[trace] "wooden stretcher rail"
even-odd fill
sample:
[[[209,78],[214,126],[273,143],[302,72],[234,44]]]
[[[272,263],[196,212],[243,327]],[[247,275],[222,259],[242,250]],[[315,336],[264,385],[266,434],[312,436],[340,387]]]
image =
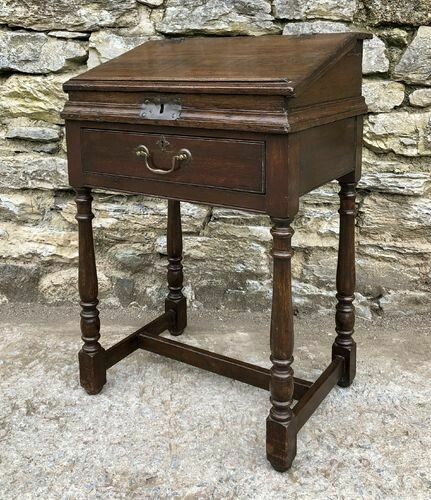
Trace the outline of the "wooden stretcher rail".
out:
[[[344,362],[344,358],[337,356],[315,382],[311,386],[309,389],[293,408],[293,412],[295,416],[297,431],[299,431],[316,410],[321,403],[340,379],[343,373]]]
[[[138,335],[139,339],[139,347],[145,350],[162,355],[205,370],[216,373],[269,391],[270,372],[269,369],[264,368],[208,351],[167,338],[155,336],[144,331]],[[300,400],[312,385],[312,383],[307,381],[295,378],[294,393],[294,400]]]
[[[175,314],[174,310],[169,310],[151,322],[131,334],[105,351],[105,365],[107,369],[138,349],[142,349],[233,379],[262,389],[269,390],[270,376],[270,370],[262,367],[231,358],[173,340],[158,336],[163,332],[168,329],[174,324]],[[321,375],[314,383],[297,378],[294,379],[294,399],[298,401],[293,409],[298,432],[336,384],[342,375],[344,359],[337,356]]]
[[[139,348],[139,334],[146,333],[153,335],[158,335],[172,326],[175,318],[175,313],[173,310],[169,310],[151,322],[131,334],[105,351],[105,362],[106,370]]]

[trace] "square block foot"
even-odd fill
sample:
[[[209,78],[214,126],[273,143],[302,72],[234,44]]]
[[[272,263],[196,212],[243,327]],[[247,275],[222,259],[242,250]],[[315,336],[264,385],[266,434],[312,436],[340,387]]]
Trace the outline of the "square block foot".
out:
[[[296,455],[297,441],[297,434],[294,420],[292,420],[287,423],[283,423],[273,420],[270,415],[266,420],[267,438],[266,450],[267,452],[267,459],[275,470],[279,472],[285,472],[290,468]]]
[[[165,301],[165,311],[174,310],[175,312],[175,318],[174,325],[168,329],[171,335],[178,336],[182,334],[185,329],[187,325],[187,306],[186,299],[184,296],[180,299],[176,300],[172,300],[168,298]]]
[[[93,353],[87,353],[82,350],[78,353],[80,373],[80,384],[85,389],[88,394],[93,395],[98,394],[102,389],[106,381],[105,350],[101,348],[101,349]]]
[[[343,374],[338,383],[339,387],[348,387],[352,384],[356,374],[356,343],[354,343],[349,347],[340,346],[334,343],[332,347],[332,359],[338,356],[344,357],[344,369]]]

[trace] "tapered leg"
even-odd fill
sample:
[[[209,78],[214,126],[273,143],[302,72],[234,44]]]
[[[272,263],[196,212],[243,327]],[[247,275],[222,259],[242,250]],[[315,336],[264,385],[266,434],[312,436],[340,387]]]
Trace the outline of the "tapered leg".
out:
[[[79,287],[81,311],[81,329],[84,345],[79,353],[80,381],[83,388],[90,394],[98,394],[106,382],[105,353],[99,342],[100,334],[100,327],[99,312],[97,308],[98,302],[98,287],[92,228],[92,220],[94,216],[91,210],[92,199],[90,190],[86,188],[80,188],[76,189],[77,218],[79,229]]]
[[[353,304],[355,287],[355,223],[356,209],[355,205],[356,191],[356,183],[340,181],[341,189],[339,193],[340,199],[340,220],[339,243],[337,273],[336,281],[337,295],[336,315],[335,319],[337,336],[333,344],[332,353],[333,357],[338,356],[344,357],[345,363],[343,375],[338,384],[343,387],[351,385],[356,373],[356,344],[352,337],[354,331],[355,309]]]
[[[279,471],[285,471],[289,469],[296,454],[296,431],[294,418],[291,407],[293,400],[294,383],[292,366],[294,341],[293,320],[293,311],[291,289],[291,261],[292,255],[291,240],[294,230],[290,227],[291,219],[272,218],[273,227],[271,231],[273,238],[273,291],[270,338],[272,363],[270,383],[270,390],[272,407],[267,420],[267,457],[274,468]]]
[[[168,265],[167,277],[169,292],[165,301],[165,311],[174,310],[176,314],[175,323],[174,327],[169,330],[171,334],[177,336],[182,334],[187,324],[187,320],[186,299],[182,293],[183,285],[182,246],[182,235],[180,205],[180,201],[168,200],[168,207],[167,241]]]

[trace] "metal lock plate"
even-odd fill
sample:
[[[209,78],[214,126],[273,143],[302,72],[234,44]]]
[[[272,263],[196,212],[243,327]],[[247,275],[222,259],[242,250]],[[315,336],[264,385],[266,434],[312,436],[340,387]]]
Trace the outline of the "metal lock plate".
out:
[[[158,120],[175,120],[180,117],[181,109],[181,104],[179,99],[164,102],[160,98],[156,99],[146,99],[142,105],[141,109],[139,114],[141,118],[145,119]]]

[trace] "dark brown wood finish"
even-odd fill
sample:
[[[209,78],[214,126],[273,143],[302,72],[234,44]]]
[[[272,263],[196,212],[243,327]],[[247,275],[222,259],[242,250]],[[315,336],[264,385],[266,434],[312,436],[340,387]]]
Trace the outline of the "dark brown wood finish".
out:
[[[160,336],[164,331],[169,330],[175,325],[175,311],[170,309],[156,319],[134,332],[106,350],[105,355],[106,370],[138,349],[142,349],[154,353],[227,377],[262,389],[269,390],[270,384],[270,370],[262,367],[231,358]],[[294,378],[294,388],[293,399],[299,401],[306,394],[313,384],[303,379]]]
[[[131,126],[124,124],[100,124],[96,122],[70,121],[67,125],[67,143],[69,154],[69,181],[72,186],[96,186],[116,191],[145,194],[164,198],[198,202],[210,205],[216,205],[247,209],[259,212],[265,212],[265,204],[266,198],[264,194],[255,193],[223,188],[182,183],[169,182],[170,175],[149,176],[143,178],[127,175],[122,169],[115,175],[88,172],[84,168],[83,161],[85,161],[88,169],[92,169],[83,155],[82,135],[81,130],[88,128],[106,131],[109,127],[126,132],[131,132]],[[151,127],[141,124],[133,127],[138,133],[152,132],[168,138],[170,134],[201,137],[206,139],[211,137],[222,138],[229,136],[241,143],[253,143],[257,141],[270,141],[272,136],[240,132],[231,132],[209,131],[197,129],[189,129],[185,130],[165,127]],[[247,177],[247,163],[242,166],[242,173]],[[202,162],[198,167],[205,170],[206,162]],[[135,155],[135,148],[130,149],[130,155]],[[217,174],[217,170],[213,169],[213,179]],[[142,170],[146,169],[144,163],[141,159]],[[113,148],[113,144],[109,143],[107,148]],[[219,156],[220,164],[225,160]],[[118,154],[114,149],[113,158]],[[262,162],[266,161],[266,155]],[[167,167],[165,163],[162,167]]]
[[[105,363],[106,369],[111,367],[141,347],[139,340],[139,335],[144,334],[158,335],[166,330],[174,327],[175,323],[175,313],[173,310],[169,310],[151,322],[131,334],[105,351]]]
[[[267,83],[272,85],[264,93],[276,94],[279,87],[287,95],[292,95],[318,79],[322,72],[332,67],[347,53],[355,48],[357,41],[372,36],[362,33],[334,33],[315,36],[286,36],[282,37],[270,36],[254,37],[192,38],[151,41],[136,48],[123,55],[70,80],[66,85],[66,90],[92,89],[103,83],[105,91],[109,83],[114,90],[123,88],[127,91],[133,88],[132,82],[142,89],[153,89],[156,84],[156,90],[169,92],[180,90],[190,94],[191,87],[205,93],[218,92],[229,94],[235,93],[235,85],[242,83],[247,86],[240,88],[238,93],[243,93],[247,88],[256,91],[264,91]]]
[[[180,201],[168,200],[168,207],[167,244],[168,262],[169,260],[167,276],[169,292],[165,301],[165,311],[171,310],[175,311],[175,318],[174,325],[169,330],[172,335],[177,336],[181,335],[186,327],[187,323],[187,312],[186,299],[182,292],[183,286],[182,245],[182,231],[181,222]]]
[[[340,226],[338,260],[336,280],[337,294],[336,317],[335,315],[337,337],[334,342],[332,350],[333,358],[340,356],[344,357],[345,363],[343,375],[337,384],[343,387],[347,387],[352,383],[356,373],[356,344],[352,337],[354,331],[355,315],[354,301],[355,279],[355,251],[356,183],[341,179],[340,183],[341,189],[339,194],[340,198]]]
[[[106,381],[106,370],[138,349],[143,349],[270,391],[272,406],[267,421],[267,458],[277,471],[287,471],[295,457],[298,432],[335,385],[349,386],[355,377],[356,345],[353,340],[355,268],[354,238],[355,220],[355,186],[360,177],[362,121],[366,108],[361,92],[362,41],[370,35],[353,33],[295,37],[275,36],[178,39],[149,42],[66,83],[69,99],[62,115],[66,121],[70,184],[77,190],[80,262],[79,266],[83,346],[79,355],[81,383],[90,394],[98,393]],[[210,205],[236,208],[268,214],[272,221],[274,275],[270,339],[272,366],[270,370],[160,336],[163,331],[180,336],[187,324],[186,300],[183,294],[182,237],[180,201],[198,202]],[[167,243],[168,263],[167,275],[168,291],[163,314],[105,351],[99,343],[100,333],[90,191],[92,187],[159,197],[168,199]],[[332,362],[314,383],[294,378],[292,369],[294,338],[291,282],[292,234],[291,222],[298,211],[300,196],[335,178],[340,182],[340,234],[337,275],[336,339],[332,351]]]
[[[295,416],[296,431],[299,431],[307,421],[336,384],[338,383],[343,372],[344,366],[344,357],[336,356],[331,363],[293,408],[293,412]]]
[[[360,90],[362,39],[371,37],[357,32],[324,35],[299,37],[282,36],[189,39],[149,42],[66,83],[64,87],[74,97],[66,106],[63,117],[69,119],[142,124],[142,112],[147,108],[146,101],[150,106],[180,104],[180,115],[174,120],[166,118],[162,112],[145,118],[146,124],[229,130],[246,130],[263,132],[286,133],[352,116],[367,112]],[[104,99],[98,98],[103,91]]]
[[[83,173],[104,176],[123,176],[129,179],[146,179],[161,182],[230,189],[247,192],[264,193],[264,145],[263,141],[199,137],[192,137],[188,135],[156,134],[94,129],[85,129],[81,131],[81,144]],[[148,167],[168,171],[172,166],[173,158],[183,149],[187,149],[191,155],[190,161],[178,163],[178,168],[169,175],[154,173]],[[140,145],[145,145],[151,153],[151,158],[147,160],[138,154]]]
[[[92,227],[92,220],[94,216],[91,208],[92,198],[89,188],[80,188],[76,190],[77,219],[79,230],[79,290],[81,301],[81,329],[84,345],[79,353],[80,383],[89,394],[98,394],[106,382],[105,353],[99,342],[100,336],[100,327],[99,312],[97,308],[98,302],[98,286]]]
[[[271,377],[270,370],[256,365],[254,365],[189,345],[184,344],[170,339],[153,335],[145,331],[138,335],[139,339],[139,347],[150,352],[156,353],[164,356],[217,374],[267,390],[269,390]],[[300,400],[310,388],[313,384],[303,379],[293,378],[293,399]]]
[[[299,160],[301,176],[299,190],[301,195],[309,192],[335,178],[338,178],[355,170],[356,162],[354,152],[356,148],[356,118],[349,118],[340,120],[336,122],[308,129],[297,134],[299,143]],[[315,147],[310,147],[311,143]]]
[[[267,420],[267,458],[276,470],[285,471],[290,467],[296,454],[296,431],[292,408],[294,385],[292,364],[293,360],[294,335],[293,328],[293,312],[291,288],[291,259],[293,254],[291,243],[293,232],[290,219],[284,219],[272,218],[273,226],[271,232],[273,239],[273,293],[270,336],[271,358],[272,363],[270,385],[272,407]]]

